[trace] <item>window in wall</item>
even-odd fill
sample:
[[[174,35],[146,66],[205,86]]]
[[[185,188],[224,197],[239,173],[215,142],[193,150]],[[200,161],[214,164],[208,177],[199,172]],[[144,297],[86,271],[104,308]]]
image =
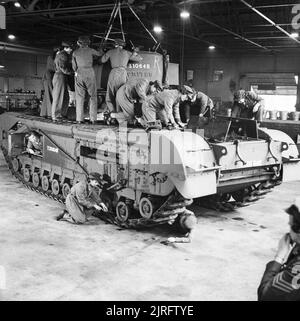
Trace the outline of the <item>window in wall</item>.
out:
[[[297,86],[279,86],[264,84],[258,85],[252,85],[251,90],[255,92],[265,100],[265,106],[266,110],[270,110],[285,111],[291,112],[295,111],[295,107],[297,99]]]
[[[223,78],[223,70],[214,70],[213,77],[213,81],[216,82],[221,81]]]

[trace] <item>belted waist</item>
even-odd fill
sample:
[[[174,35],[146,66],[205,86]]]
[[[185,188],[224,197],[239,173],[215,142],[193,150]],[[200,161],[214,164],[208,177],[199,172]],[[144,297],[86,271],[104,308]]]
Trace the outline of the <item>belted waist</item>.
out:
[[[78,67],[78,70],[85,69],[93,69],[93,67],[91,66],[85,66],[83,67]]]
[[[112,67],[112,69],[120,69],[118,68],[126,69],[126,67],[122,66],[118,66],[116,67]]]

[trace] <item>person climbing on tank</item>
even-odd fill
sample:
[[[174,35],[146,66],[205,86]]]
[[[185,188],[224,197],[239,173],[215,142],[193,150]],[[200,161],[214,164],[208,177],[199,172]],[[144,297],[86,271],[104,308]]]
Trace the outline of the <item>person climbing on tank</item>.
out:
[[[53,87],[53,82],[52,84],[54,74],[55,72],[55,67],[54,60],[56,56],[56,54],[59,49],[60,48],[53,48],[53,54],[48,56],[47,58],[46,69],[43,76],[42,81],[44,90],[44,94],[43,99],[41,106],[40,115],[41,117],[50,118],[51,118],[52,112],[52,103],[53,99],[52,95]]]
[[[41,156],[43,147],[41,136],[37,131],[32,131],[29,137],[28,138],[27,144],[26,151],[27,152],[33,155],[36,155]]]
[[[200,120],[208,120],[212,117],[212,113],[214,106],[212,99],[202,92],[194,90],[194,89],[188,86],[186,86],[186,87],[188,94],[188,99],[187,101],[183,103],[181,107],[184,114],[186,124],[187,123],[188,123],[190,119],[191,115],[196,116],[198,116]]]
[[[147,102],[143,103],[142,110],[143,115],[141,119],[145,122],[155,122],[157,117],[162,121],[163,126],[171,128],[184,128],[185,124],[181,120],[179,109],[180,102],[185,102],[188,98],[187,86],[183,86],[178,89],[166,89],[152,96]]]
[[[243,118],[254,119],[260,122],[263,120],[264,108],[264,99],[255,93],[250,91],[240,90],[238,90],[234,95],[234,100],[233,104],[231,117]]]
[[[282,237],[279,243],[278,248],[273,261],[269,262],[267,265],[258,290],[258,301],[300,301],[300,197],[298,197],[289,208],[285,210],[289,217],[290,231]]]
[[[119,88],[126,83],[128,77],[126,68],[129,61],[139,62],[143,59],[138,53],[136,48],[133,52],[124,49],[126,42],[121,39],[115,39],[115,48],[108,51],[102,56],[101,61],[103,64],[110,60],[112,70],[109,75],[107,86],[106,103],[108,108],[111,113],[118,112],[116,104],[116,95]]]
[[[98,187],[101,180],[101,175],[97,173],[90,173],[87,179],[83,179],[72,187],[71,190],[66,199],[66,210],[56,218],[58,221],[63,220],[76,224],[82,224],[88,221],[88,218],[93,215],[96,211],[100,212],[101,211],[107,212],[108,210],[106,206],[102,201],[99,195],[99,191]]]
[[[66,42],[62,42],[63,49],[57,52],[54,62],[55,66],[55,73],[53,79],[53,89],[52,93],[53,97],[52,108],[52,120],[56,121],[64,117],[66,117],[69,103],[68,80],[68,75],[72,75],[71,57],[72,47],[70,43]]]
[[[76,107],[76,119],[78,123],[82,123],[84,119],[84,106],[85,98],[88,94],[89,98],[89,113],[90,121],[93,125],[97,120],[97,93],[96,78],[95,73],[93,67],[93,57],[100,57],[103,53],[89,47],[91,42],[89,36],[79,36],[77,43],[79,48],[73,52],[72,63],[73,70],[75,71],[75,85]]]
[[[161,86],[158,81],[150,81],[150,83],[147,79],[141,78],[139,79],[132,79],[128,80],[125,84],[121,86],[117,92],[116,99],[116,103],[117,109],[120,109],[122,111],[126,121],[131,124],[135,122],[135,120],[139,120],[142,115],[142,103],[148,99],[152,95],[159,90],[161,90]]]

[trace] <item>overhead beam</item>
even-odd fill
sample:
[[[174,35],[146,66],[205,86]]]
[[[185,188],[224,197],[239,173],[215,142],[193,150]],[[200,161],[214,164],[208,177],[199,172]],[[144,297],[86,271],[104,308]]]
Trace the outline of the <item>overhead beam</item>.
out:
[[[254,7],[244,0],[240,0],[240,2],[241,2],[246,6],[256,13],[275,27],[290,38],[291,39],[299,44],[300,44],[300,41],[297,39],[291,36],[291,34],[289,33],[284,29],[277,24],[272,20],[265,15]]]
[[[105,10],[109,10],[113,9],[114,5],[112,4],[103,4],[101,5],[80,6],[70,7],[58,8],[38,10],[28,11],[9,13],[7,14],[7,18],[17,17],[28,16],[42,15],[53,14],[58,14],[80,12],[88,11]],[[128,6],[122,5],[122,9]]]
[[[6,51],[21,52],[33,54],[37,54],[48,55],[50,51],[41,49],[42,48],[37,48],[33,47],[20,45],[8,43],[6,42],[0,42],[0,50]]]
[[[221,26],[211,21],[196,14],[192,13],[191,14],[191,15],[199,20],[204,22],[208,24],[226,32],[242,40],[252,44],[253,45],[267,51],[270,49],[253,41],[239,34]],[[169,3],[169,1],[167,1],[163,0],[163,2],[169,5],[175,6],[176,8],[180,9],[177,4],[177,6]]]

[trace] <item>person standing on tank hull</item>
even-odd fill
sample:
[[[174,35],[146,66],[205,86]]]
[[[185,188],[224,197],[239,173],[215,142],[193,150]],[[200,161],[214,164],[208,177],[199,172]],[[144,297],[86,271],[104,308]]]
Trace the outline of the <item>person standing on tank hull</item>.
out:
[[[95,73],[93,67],[93,57],[99,57],[103,54],[89,47],[90,43],[90,40],[88,36],[80,36],[77,43],[79,46],[79,48],[73,52],[72,63],[73,70],[75,71],[75,86],[76,108],[76,120],[78,123],[82,123],[84,119],[84,103],[87,93],[89,97],[89,113],[91,123],[95,123],[97,119],[97,93],[96,78]]]
[[[53,79],[53,90],[52,95],[53,93],[52,112],[52,120],[56,121],[64,117],[66,117],[69,103],[68,82],[68,75],[71,75],[72,72],[71,65],[70,55],[72,51],[71,44],[66,42],[62,42],[63,50],[58,51],[55,58],[54,62],[55,66],[55,73]]]
[[[52,83],[54,74],[55,72],[55,68],[54,61],[58,48],[54,48],[53,50],[53,54],[48,56],[47,60],[46,69],[42,79],[44,91],[44,95],[41,107],[40,116],[43,117],[47,118],[51,118],[52,112],[52,106],[53,96],[52,98],[53,85]]]
[[[115,39],[115,48],[110,50],[103,55],[101,59],[101,63],[105,63],[110,60],[112,69],[109,75],[107,86],[106,103],[108,108],[110,112],[119,112],[119,110],[116,110],[116,95],[119,88],[127,82],[128,78],[126,67],[127,67],[129,61],[141,62],[142,58],[135,50],[133,53],[122,48],[126,45],[125,40],[119,39]]]

